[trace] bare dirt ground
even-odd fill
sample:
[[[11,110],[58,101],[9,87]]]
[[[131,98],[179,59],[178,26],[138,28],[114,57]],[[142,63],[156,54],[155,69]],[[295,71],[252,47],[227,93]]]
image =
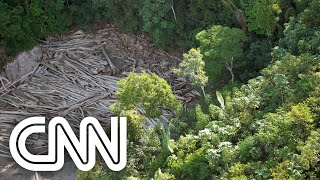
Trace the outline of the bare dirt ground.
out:
[[[8,65],[0,77],[0,180],[61,179],[76,179],[76,168],[71,160],[66,160],[65,166],[59,172],[30,172],[20,167],[12,160],[8,147],[9,134],[16,124],[28,117],[35,116],[45,116],[48,120],[58,115],[66,118],[77,134],[79,122],[86,116],[95,116],[102,125],[107,125],[112,114],[108,107],[116,101],[117,81],[132,72],[139,72],[155,73],[167,80],[172,87],[173,92],[185,105],[198,99],[199,93],[191,88],[185,78],[176,76],[171,73],[171,69],[177,66],[181,59],[174,54],[170,54],[157,48],[146,38],[138,36],[120,33],[113,25],[107,25],[102,29],[90,34],[78,31],[67,34],[49,38],[39,43],[37,52],[40,53],[33,56],[28,56],[32,53],[22,55],[29,60],[32,67],[20,68],[24,66],[19,59],[18,65]],[[47,151],[47,136],[31,135],[27,142],[32,153],[44,155]],[[166,125],[174,112],[164,109],[164,115],[157,119],[147,119],[143,128],[153,126],[159,122]],[[140,113],[144,113],[143,108],[138,108]],[[30,61],[34,56],[35,60]]]

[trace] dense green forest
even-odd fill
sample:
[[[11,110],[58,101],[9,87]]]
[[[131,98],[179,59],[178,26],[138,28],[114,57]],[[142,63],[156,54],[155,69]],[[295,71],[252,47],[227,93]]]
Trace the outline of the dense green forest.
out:
[[[180,65],[172,73],[186,77],[194,89],[198,90],[202,96],[198,105],[186,108],[173,95],[170,85],[163,79],[154,74],[138,74],[132,73],[127,77],[119,81],[118,102],[110,107],[116,114],[127,116],[129,120],[128,135],[128,160],[126,168],[119,172],[111,172],[102,161],[90,172],[78,172],[78,179],[235,179],[320,179],[320,12],[320,0],[76,0],[49,0],[45,1],[35,0],[0,0],[0,62],[5,63],[18,52],[32,48],[40,40],[50,35],[66,32],[73,27],[80,27],[89,31],[95,24],[107,22],[113,23],[124,32],[148,34],[157,46],[165,50],[173,50],[183,52]],[[175,114],[167,128],[160,125],[150,129],[146,132],[142,130],[142,125],[146,117],[160,117],[163,108],[172,109]],[[135,110],[138,105],[146,110],[146,114],[140,114]]]

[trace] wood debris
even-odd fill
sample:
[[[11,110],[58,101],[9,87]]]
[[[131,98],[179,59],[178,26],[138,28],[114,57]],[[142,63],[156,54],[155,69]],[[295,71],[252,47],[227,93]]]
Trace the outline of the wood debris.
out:
[[[171,68],[176,67],[180,59],[150,45],[150,41],[137,36],[124,34],[119,33],[116,28],[111,26],[103,30],[100,30],[92,34],[83,34],[81,30],[74,34],[67,35],[64,37],[51,38],[47,41],[42,41],[39,46],[42,48],[42,56],[38,59],[38,64],[33,71],[13,82],[8,81],[6,78],[0,76],[0,157],[10,157],[8,142],[11,132],[17,123],[29,117],[38,116],[45,116],[48,120],[54,117],[59,116],[65,117],[69,122],[75,132],[78,132],[78,127],[81,120],[85,117],[92,116],[98,119],[104,127],[110,120],[110,118],[113,114],[108,107],[116,101],[115,93],[118,89],[117,83],[120,79],[125,77],[131,72],[142,73],[140,72],[155,73],[167,80],[177,98],[185,102],[190,102],[190,99],[197,99],[200,94],[190,88],[185,78],[175,76],[171,72]],[[27,142],[30,146],[31,151],[38,153],[45,153],[47,149],[47,138],[45,134],[31,135]],[[172,114],[169,110],[163,110],[165,114],[158,119],[152,119],[148,118],[144,127],[153,126],[159,122],[163,124],[167,124]]]

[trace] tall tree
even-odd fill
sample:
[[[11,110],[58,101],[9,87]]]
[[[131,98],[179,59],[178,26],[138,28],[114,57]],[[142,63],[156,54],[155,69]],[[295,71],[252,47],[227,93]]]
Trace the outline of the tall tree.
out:
[[[276,0],[242,0],[241,3],[245,10],[245,14],[247,17],[249,31],[253,31],[259,34],[270,36],[274,31],[276,27],[277,23],[278,19],[279,21],[278,14],[282,12],[279,6],[275,1]]]
[[[167,108],[174,109],[178,106],[178,102],[172,92],[170,85],[166,81],[155,74],[151,74],[143,73],[139,75],[132,72],[128,77],[121,80],[118,83],[120,90],[115,94],[118,98],[118,102],[113,105],[113,109],[117,109],[125,111],[128,110],[134,110],[139,106],[143,108],[146,112],[147,117],[155,118],[159,117],[162,113],[162,108],[166,107]]]
[[[217,64],[223,64],[228,71],[229,71],[231,75],[231,80],[233,84],[234,80],[234,72],[233,74],[234,61],[241,57],[243,52],[243,42],[246,37],[245,33],[241,29],[235,28],[225,27],[218,25],[212,27],[209,29],[201,32],[197,34],[196,38],[200,41],[200,48],[204,55],[208,60],[217,62]]]
[[[199,49],[196,49],[192,48],[188,53],[184,53],[183,55],[183,59],[178,69],[174,69],[173,72],[179,75],[186,76],[191,82],[194,87],[201,87],[202,90],[204,95],[205,95],[204,91],[204,87],[207,83],[208,82],[208,78],[205,74],[204,68],[205,64],[203,60],[203,55],[201,54]]]

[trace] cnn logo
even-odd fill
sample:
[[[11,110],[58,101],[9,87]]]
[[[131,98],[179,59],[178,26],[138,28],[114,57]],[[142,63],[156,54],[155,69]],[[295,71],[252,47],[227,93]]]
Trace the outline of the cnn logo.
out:
[[[82,120],[80,124],[80,135],[79,140],[76,136],[66,119],[59,117],[55,117],[49,122],[48,129],[48,154],[44,155],[36,155],[29,152],[26,147],[26,141],[29,136],[34,133],[45,133],[45,117],[31,117],[20,122],[13,130],[10,137],[9,147],[13,158],[23,168],[33,171],[57,171],[63,167],[64,163],[64,149],[68,152],[78,169],[85,171],[91,170],[94,166],[96,161],[96,149],[98,150],[108,167],[114,171],[120,171],[126,166],[127,158],[127,117],[111,117],[111,136],[110,140],[101,126],[98,120],[92,117],[87,117]]]

